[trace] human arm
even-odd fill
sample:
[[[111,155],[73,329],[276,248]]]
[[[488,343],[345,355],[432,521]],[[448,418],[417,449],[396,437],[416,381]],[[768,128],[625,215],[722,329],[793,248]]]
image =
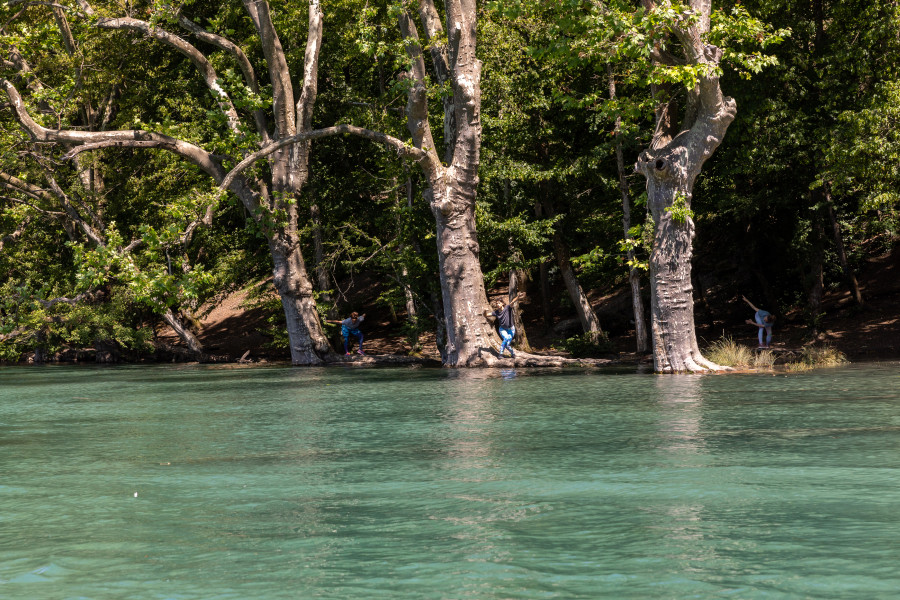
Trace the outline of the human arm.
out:
[[[749,320],[749,319],[745,321],[747,324],[757,326],[755,327],[762,328],[766,326],[764,324],[760,324],[752,320]]]
[[[525,292],[519,292],[514,299],[509,302],[507,306],[512,306],[516,304],[520,301],[525,298],[526,295]]]
[[[746,297],[747,296],[742,296],[743,300],[755,311],[759,311],[759,309],[750,302]]]

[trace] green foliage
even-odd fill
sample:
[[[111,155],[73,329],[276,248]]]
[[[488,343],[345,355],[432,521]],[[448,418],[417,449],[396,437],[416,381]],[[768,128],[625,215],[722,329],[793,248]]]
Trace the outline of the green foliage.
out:
[[[590,358],[603,357],[615,353],[614,346],[610,341],[606,332],[601,332],[598,334],[585,333],[562,340],[557,344],[564,350],[576,358]]]
[[[683,192],[676,192],[673,198],[673,202],[671,206],[666,207],[666,212],[670,214],[671,218],[678,223],[682,224],[686,224],[689,219],[694,219],[694,214],[689,205],[687,195]]]

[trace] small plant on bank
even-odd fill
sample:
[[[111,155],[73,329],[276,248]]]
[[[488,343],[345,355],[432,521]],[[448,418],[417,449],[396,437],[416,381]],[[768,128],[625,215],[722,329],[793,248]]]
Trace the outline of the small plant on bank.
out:
[[[596,334],[586,333],[576,336],[568,338],[559,342],[559,346],[574,357],[579,358],[593,358],[605,356],[616,352],[605,331]]]
[[[725,336],[712,343],[705,352],[705,356],[711,361],[720,365],[732,367],[749,367],[752,363],[753,359],[752,352],[749,348],[734,341],[733,338]]]
[[[729,337],[724,337],[710,344],[704,354],[708,359],[715,363],[723,366],[764,369],[771,369],[775,363],[775,354],[767,350],[756,352],[749,348],[738,343]]]
[[[841,366],[849,362],[845,355],[841,352],[830,346],[805,346],[798,361],[788,363],[784,367],[790,371],[804,371],[816,368]]]

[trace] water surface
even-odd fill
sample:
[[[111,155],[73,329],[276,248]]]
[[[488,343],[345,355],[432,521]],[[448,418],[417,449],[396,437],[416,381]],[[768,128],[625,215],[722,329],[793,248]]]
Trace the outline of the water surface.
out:
[[[498,598],[900,598],[900,376],[896,364],[874,364],[790,375],[664,376],[616,372],[493,370],[240,368],[212,366],[0,368],[0,598],[57,599]]]

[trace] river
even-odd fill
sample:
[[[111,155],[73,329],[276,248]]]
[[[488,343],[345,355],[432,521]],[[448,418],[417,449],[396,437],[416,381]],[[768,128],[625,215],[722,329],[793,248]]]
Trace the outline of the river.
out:
[[[630,371],[385,369],[192,366],[0,367],[0,597],[4,599],[247,599],[342,598],[439,599],[564,598],[900,598],[900,364],[885,362],[798,373],[685,376],[660,376]]]

